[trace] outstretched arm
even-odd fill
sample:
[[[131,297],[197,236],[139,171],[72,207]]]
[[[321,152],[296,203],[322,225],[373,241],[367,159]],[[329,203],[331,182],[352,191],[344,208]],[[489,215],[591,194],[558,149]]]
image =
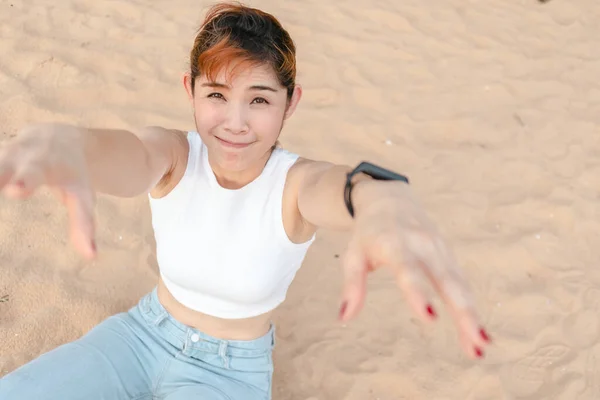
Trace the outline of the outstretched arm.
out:
[[[302,171],[298,173],[300,182],[298,193],[298,205],[300,212],[306,223],[319,228],[342,230],[348,230],[354,227],[355,220],[350,214],[343,197],[344,190],[346,183],[346,176],[354,168],[344,165],[337,165],[326,162],[302,159],[295,167]],[[403,182],[377,181],[361,173],[353,178],[352,201],[356,218],[364,209],[383,197],[389,196],[393,191],[402,190],[407,185]]]
[[[317,228],[322,228],[340,230],[346,230],[352,227],[354,222],[347,210],[342,196],[346,179],[346,174],[351,171],[350,167],[342,165],[335,165],[331,163],[302,159],[293,167],[297,172],[299,184],[298,193],[298,207],[305,223]]]
[[[449,308],[458,329],[464,351],[471,357],[482,357],[483,346],[489,343],[489,336],[479,324],[471,294],[465,279],[450,249],[411,192],[409,185],[403,182],[374,180],[366,176],[356,177],[352,195],[352,202],[355,212],[354,219],[350,214],[343,199],[347,173],[351,171],[350,167],[302,159],[297,165],[295,174],[298,178],[298,209],[305,222],[317,228],[350,229],[353,233],[342,261],[345,281],[340,318],[346,320],[356,316],[365,302],[367,273],[385,266],[391,270],[398,285],[403,291],[416,314],[426,321],[433,321],[436,316],[431,300],[427,298],[425,286],[428,283],[433,286]]]
[[[133,131],[106,129],[79,129],[81,139],[84,144],[87,165],[92,185],[95,191],[119,197],[134,197],[142,194],[151,193],[155,194],[160,191],[162,185],[169,185],[168,179],[183,172],[187,158],[187,141],[181,132],[158,127],[146,127]]]
[[[4,142],[0,148],[0,192],[14,198],[28,198],[44,185],[57,192],[68,210],[72,240],[81,252],[91,257],[96,253],[94,238],[94,215],[95,193],[99,192],[121,197],[130,197],[151,192],[155,198],[164,195],[183,174],[187,160],[187,139],[179,133],[155,127],[142,129],[136,132],[110,129],[89,129],[63,124],[37,124],[23,129],[14,139]]]

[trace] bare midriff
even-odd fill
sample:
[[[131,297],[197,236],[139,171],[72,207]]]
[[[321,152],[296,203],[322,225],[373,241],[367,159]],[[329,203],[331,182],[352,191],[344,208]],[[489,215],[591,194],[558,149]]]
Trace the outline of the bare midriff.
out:
[[[160,302],[173,318],[182,323],[213,337],[225,340],[252,340],[264,336],[270,330],[272,312],[253,317],[244,319],[224,319],[208,315],[191,309],[178,302],[169,291],[160,277],[157,292]]]

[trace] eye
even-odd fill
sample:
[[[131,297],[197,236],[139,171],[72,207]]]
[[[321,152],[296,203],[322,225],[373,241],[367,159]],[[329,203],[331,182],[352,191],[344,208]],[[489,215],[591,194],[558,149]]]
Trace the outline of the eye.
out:
[[[257,104],[269,104],[269,102],[265,99],[261,97],[256,97],[252,102],[252,103]]]
[[[213,93],[211,93],[206,97],[211,98],[220,99],[224,99],[224,97],[221,93],[215,92]]]

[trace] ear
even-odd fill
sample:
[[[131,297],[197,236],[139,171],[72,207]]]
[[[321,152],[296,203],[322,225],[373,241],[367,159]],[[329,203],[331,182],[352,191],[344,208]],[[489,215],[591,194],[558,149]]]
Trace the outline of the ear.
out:
[[[194,96],[192,88],[192,78],[189,72],[186,72],[183,76],[182,80],[183,82],[184,87],[188,96],[189,101],[193,104]]]
[[[294,112],[302,96],[302,87],[299,85],[295,85],[293,93],[289,101],[288,102],[287,108],[284,117],[284,119],[288,119]]]

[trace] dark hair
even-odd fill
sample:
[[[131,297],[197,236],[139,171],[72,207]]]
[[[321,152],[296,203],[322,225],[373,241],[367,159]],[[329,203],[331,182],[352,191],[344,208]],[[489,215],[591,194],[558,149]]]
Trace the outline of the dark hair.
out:
[[[268,64],[273,68],[281,85],[287,88],[288,99],[292,96],[295,84],[296,72],[295,46],[290,36],[275,17],[263,11],[245,6],[239,3],[221,3],[210,8],[204,20],[195,39],[193,48],[190,54],[190,66],[193,92],[196,77],[204,75],[212,81],[220,71],[231,63],[235,63],[232,73],[239,68],[251,66]]]

